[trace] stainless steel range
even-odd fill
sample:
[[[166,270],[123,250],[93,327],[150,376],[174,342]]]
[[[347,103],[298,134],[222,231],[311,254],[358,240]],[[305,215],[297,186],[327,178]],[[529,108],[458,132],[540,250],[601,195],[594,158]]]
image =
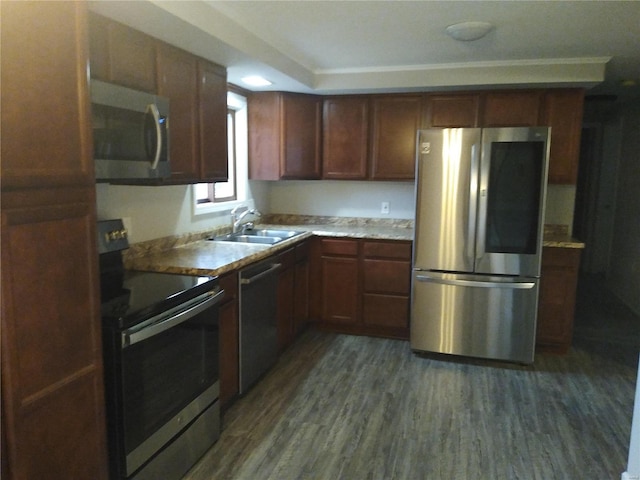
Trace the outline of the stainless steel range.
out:
[[[179,479],[219,437],[220,428],[219,395],[219,344],[218,305],[224,294],[216,277],[192,276],[128,271],[123,268],[122,251],[128,247],[127,235],[121,220],[111,220],[98,223],[101,282],[104,364],[111,479],[159,479],[168,480]]]

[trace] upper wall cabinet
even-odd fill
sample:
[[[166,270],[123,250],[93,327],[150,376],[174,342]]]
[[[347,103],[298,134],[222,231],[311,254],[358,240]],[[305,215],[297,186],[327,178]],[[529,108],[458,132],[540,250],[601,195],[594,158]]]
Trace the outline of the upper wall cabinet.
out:
[[[158,51],[158,94],[170,99],[170,155],[172,178],[176,180],[189,180],[198,178],[200,168],[199,147],[198,142],[199,136],[198,105],[198,76],[197,59],[191,55],[170,46],[162,46]]]
[[[226,70],[218,65],[199,59],[198,64],[199,129],[201,165],[200,180],[212,182],[217,181],[226,181],[228,177],[227,144],[227,89]]]
[[[371,150],[371,178],[375,180],[413,180],[415,176],[415,151],[417,130],[423,127],[423,95],[389,95],[372,97]]]
[[[163,96],[170,100],[170,157],[172,176],[161,183],[178,184],[202,182],[226,181],[228,177],[227,144],[227,87],[226,72],[224,68],[97,14],[90,14],[90,37],[91,77]]]
[[[551,126],[550,158],[548,182],[552,184],[575,184],[577,177],[584,96],[583,89],[550,89],[530,91],[507,91],[480,93],[431,94],[427,96],[427,127],[456,128],[466,127]]]
[[[517,127],[538,126],[538,122],[543,90],[538,91],[519,91],[487,93],[484,99],[481,127]]]
[[[584,96],[584,91],[580,89],[558,89],[545,92],[541,124],[551,127],[550,161],[548,178],[550,183],[561,184],[575,184],[577,180]]]
[[[2,2],[2,67],[1,71],[2,101],[1,115],[2,131],[1,153],[2,163],[1,181],[3,190],[15,187],[45,187],[91,185],[95,182],[91,148],[91,132],[88,126],[90,112],[87,71],[88,55],[87,49],[86,12],[79,20],[72,20],[76,14],[72,2],[65,6],[43,2]]]
[[[427,118],[426,125],[430,128],[455,128],[478,127],[478,121],[480,106],[480,94],[456,94],[454,95],[429,95],[427,98]]]
[[[156,43],[153,38],[126,26],[96,15],[90,15],[90,36],[91,67],[92,77],[105,81],[114,83],[134,89],[152,93],[156,93]]]
[[[260,180],[297,179],[319,179],[321,174],[321,158],[320,154],[321,140],[321,118],[322,98],[318,96],[278,92],[260,92],[251,94],[248,101],[249,143],[249,178]]]
[[[368,152],[369,96],[343,96],[325,98],[323,106],[323,155],[322,176],[326,179],[367,179]]]

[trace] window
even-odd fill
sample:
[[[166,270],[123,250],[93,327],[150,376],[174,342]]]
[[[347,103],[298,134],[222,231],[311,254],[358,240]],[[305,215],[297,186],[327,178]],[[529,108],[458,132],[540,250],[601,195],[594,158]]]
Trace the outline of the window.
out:
[[[224,182],[195,184],[193,189],[194,195],[196,214],[216,211],[230,207],[237,203],[245,201],[247,196],[247,113],[246,98],[232,92],[228,92],[227,99],[228,109],[227,113],[228,145],[228,170],[229,174],[228,181]]]

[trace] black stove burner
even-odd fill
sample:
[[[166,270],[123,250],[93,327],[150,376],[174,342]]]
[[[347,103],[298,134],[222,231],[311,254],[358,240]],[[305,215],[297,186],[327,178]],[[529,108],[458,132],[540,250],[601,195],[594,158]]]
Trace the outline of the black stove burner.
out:
[[[124,329],[132,326],[153,316],[190,300],[213,289],[217,286],[217,277],[201,276],[194,276],[149,272],[124,271],[117,275],[103,275],[101,279],[101,288],[102,294],[101,309],[103,321],[110,323],[112,327]]]

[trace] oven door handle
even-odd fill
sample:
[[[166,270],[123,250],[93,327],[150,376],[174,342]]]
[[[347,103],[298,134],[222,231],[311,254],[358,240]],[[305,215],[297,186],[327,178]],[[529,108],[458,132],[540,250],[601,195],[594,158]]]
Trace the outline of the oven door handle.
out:
[[[125,330],[121,335],[121,340],[123,349],[157,335],[190,319],[207,309],[220,302],[224,296],[224,289],[217,291],[210,291],[203,295],[204,299],[196,304],[174,314],[161,314],[154,318],[142,328]]]

